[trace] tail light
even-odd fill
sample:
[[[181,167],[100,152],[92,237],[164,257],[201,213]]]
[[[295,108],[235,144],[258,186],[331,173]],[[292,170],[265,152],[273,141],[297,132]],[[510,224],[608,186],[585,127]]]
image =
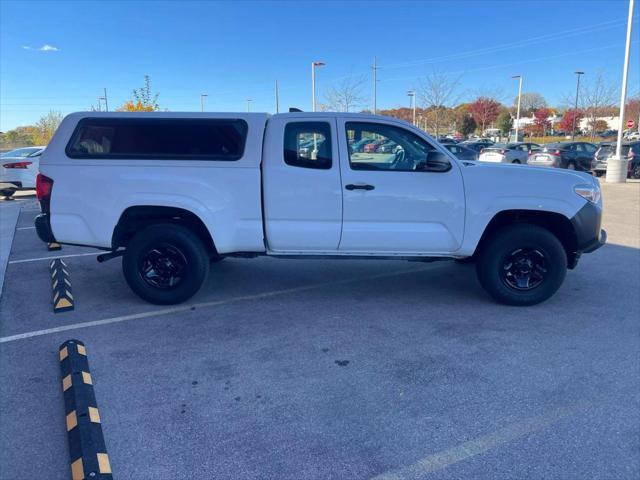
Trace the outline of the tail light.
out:
[[[532,149],[528,150],[528,155],[531,155],[532,154],[532,150],[530,150]]]
[[[507,153],[507,149],[503,149],[499,152],[504,155],[505,154]]]
[[[28,166],[32,164],[32,162],[28,162],[26,161],[24,162],[16,162],[4,164],[2,166],[7,169],[26,169],[29,167]]]
[[[481,154],[485,152],[485,150],[483,147],[480,151],[480,155]]]
[[[561,151],[558,149],[556,150],[550,153],[552,154],[550,155],[559,156],[561,155]]]
[[[42,213],[49,213],[50,209],[50,200],[54,181],[50,178],[40,173],[36,177],[36,194],[37,198],[40,203]]]

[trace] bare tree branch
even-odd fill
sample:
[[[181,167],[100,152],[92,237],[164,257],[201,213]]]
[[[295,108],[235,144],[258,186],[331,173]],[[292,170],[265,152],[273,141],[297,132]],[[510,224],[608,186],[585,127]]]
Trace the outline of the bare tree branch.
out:
[[[348,77],[330,87],[325,93],[324,97],[330,110],[341,112],[348,112],[366,103],[368,99],[362,94],[366,80],[364,76]]]
[[[427,122],[431,124],[436,137],[438,136],[441,123],[450,106],[458,101],[460,97],[459,90],[461,76],[456,77],[452,77],[444,73],[434,72],[418,80],[418,87],[417,91],[419,100],[421,104],[426,111],[426,116]]]

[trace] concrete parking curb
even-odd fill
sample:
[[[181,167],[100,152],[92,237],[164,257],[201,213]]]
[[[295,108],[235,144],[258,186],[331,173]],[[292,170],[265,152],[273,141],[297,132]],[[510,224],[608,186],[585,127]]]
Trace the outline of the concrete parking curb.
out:
[[[50,262],[50,267],[52,283],[52,300],[54,313],[58,313],[73,310],[74,308],[74,299],[71,290],[71,285],[70,276],[64,261],[58,258]]]
[[[86,347],[82,341],[71,339],[64,342],[59,349],[59,357],[65,406],[66,424],[69,446],[71,476],[72,480],[112,480],[113,478],[102,430],[101,421],[89,368]]]

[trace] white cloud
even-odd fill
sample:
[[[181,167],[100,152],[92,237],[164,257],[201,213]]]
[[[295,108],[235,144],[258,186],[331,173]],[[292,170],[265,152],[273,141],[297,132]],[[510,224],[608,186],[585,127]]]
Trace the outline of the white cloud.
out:
[[[55,52],[60,51],[60,49],[54,46],[47,44],[45,44],[37,50],[44,52]]]
[[[45,44],[39,48],[34,48],[30,46],[23,45],[22,47],[24,50],[31,51],[36,50],[42,52],[57,52],[61,50],[59,48],[48,44]]]

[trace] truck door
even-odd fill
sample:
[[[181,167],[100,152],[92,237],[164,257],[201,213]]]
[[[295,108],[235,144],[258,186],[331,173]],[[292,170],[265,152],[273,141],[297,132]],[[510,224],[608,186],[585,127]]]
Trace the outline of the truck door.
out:
[[[339,165],[335,117],[315,114],[311,116],[274,116],[268,122],[264,145],[262,166],[264,218],[267,250],[279,253],[337,253],[341,233],[342,215],[342,190]]]
[[[441,254],[453,252],[460,247],[464,230],[465,202],[462,178],[459,165],[417,133],[391,121],[352,121],[345,117],[338,117],[343,196],[343,225],[339,251],[344,252],[415,254]]]

